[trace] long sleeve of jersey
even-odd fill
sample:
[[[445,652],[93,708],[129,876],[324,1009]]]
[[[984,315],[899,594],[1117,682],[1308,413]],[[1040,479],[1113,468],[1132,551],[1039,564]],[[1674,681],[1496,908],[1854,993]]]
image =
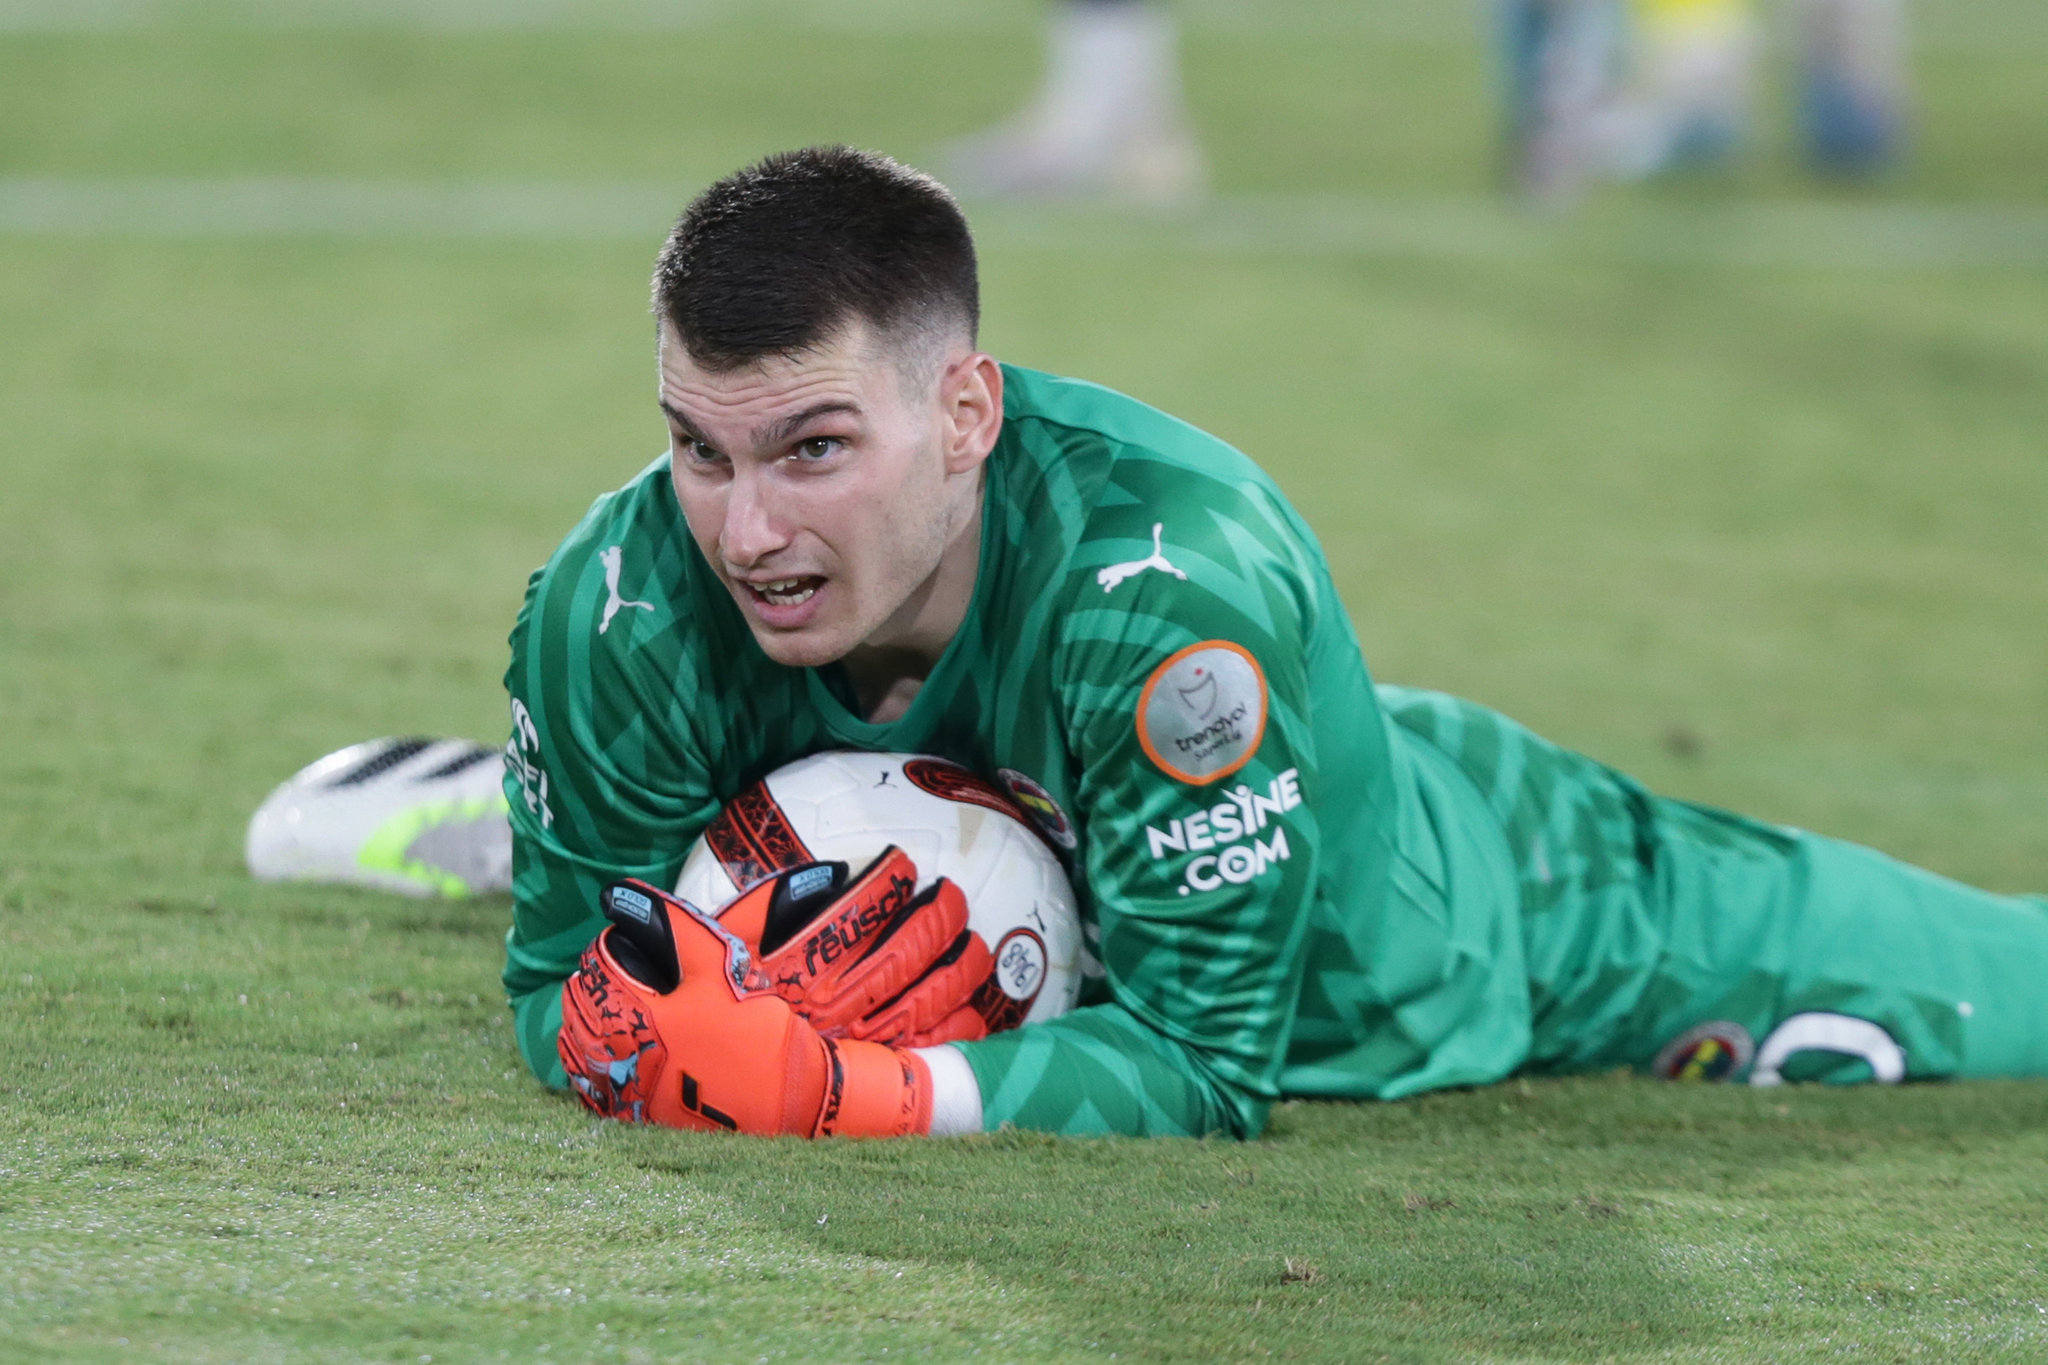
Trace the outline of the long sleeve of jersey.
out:
[[[982,1089],[985,1123],[1069,1133],[1256,1136],[1274,1099],[1300,993],[1320,857],[1315,798],[1321,779],[1309,708],[1312,637],[1321,611],[1307,564],[1290,561],[1308,535],[1263,489],[1240,486],[1233,501],[1157,527],[1143,491],[1098,513],[1069,590],[1053,662],[1078,769],[1079,876],[1086,878],[1109,999],[1065,1016],[963,1047]],[[1142,462],[1126,461],[1119,471],[1132,484],[1147,478]],[[1358,722],[1378,727],[1370,707]]]
[[[696,752],[676,725],[650,725],[647,718],[681,715],[673,695],[658,695],[652,679],[677,677],[672,598],[628,579],[621,596],[621,541],[641,545],[615,496],[602,499],[544,569],[534,575],[511,638],[512,658],[506,678],[513,728],[506,752],[506,788],[513,830],[514,905],[503,980],[513,1010],[518,1048],[535,1075],[555,1089],[566,1085],[555,1047],[560,1027],[560,987],[604,922],[597,909],[604,885],[625,876],[673,886],[683,858],[679,833],[700,828],[717,810]],[[657,577],[659,565],[639,573]]]

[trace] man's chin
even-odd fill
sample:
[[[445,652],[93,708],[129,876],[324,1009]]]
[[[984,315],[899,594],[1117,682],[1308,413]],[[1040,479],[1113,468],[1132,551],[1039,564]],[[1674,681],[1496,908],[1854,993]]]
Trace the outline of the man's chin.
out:
[[[750,629],[759,647],[770,660],[785,667],[821,667],[844,658],[853,646],[840,642],[828,632],[812,629],[785,631],[772,630],[750,620]]]

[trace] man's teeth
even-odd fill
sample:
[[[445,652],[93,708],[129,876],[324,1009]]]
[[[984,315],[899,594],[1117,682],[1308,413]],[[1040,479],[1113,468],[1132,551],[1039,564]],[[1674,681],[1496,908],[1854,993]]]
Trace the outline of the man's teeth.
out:
[[[754,585],[757,591],[772,605],[797,605],[807,600],[815,593],[815,588],[808,579],[795,578]]]

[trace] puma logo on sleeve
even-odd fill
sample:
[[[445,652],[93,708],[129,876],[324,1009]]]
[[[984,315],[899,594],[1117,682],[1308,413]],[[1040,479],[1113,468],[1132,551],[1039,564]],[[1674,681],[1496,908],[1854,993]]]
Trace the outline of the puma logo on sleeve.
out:
[[[608,595],[598,630],[599,635],[606,633],[616,614],[624,607],[651,611],[655,609],[652,602],[622,599],[619,589],[622,564],[622,547],[614,545],[601,551],[599,557],[605,569],[605,579]]]
[[[1144,559],[1111,565],[1098,572],[1097,581],[1107,594],[1126,580],[1148,569],[1157,569],[1186,582],[1187,575],[1164,557],[1161,543],[1163,522],[1152,527],[1153,553]]]

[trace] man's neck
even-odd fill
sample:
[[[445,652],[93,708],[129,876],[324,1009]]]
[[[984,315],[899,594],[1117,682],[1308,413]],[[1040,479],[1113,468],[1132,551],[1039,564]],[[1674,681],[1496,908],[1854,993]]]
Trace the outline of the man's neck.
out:
[[[901,718],[909,709],[936,661],[908,651],[864,649],[848,656],[842,663],[854,690],[859,715],[872,724],[889,724]]]
[[[859,713],[871,723],[886,724],[901,718],[965,621],[972,604],[978,576],[985,481],[978,479],[975,497],[927,585],[902,610],[891,628],[875,641],[858,646],[841,660],[855,693]]]

